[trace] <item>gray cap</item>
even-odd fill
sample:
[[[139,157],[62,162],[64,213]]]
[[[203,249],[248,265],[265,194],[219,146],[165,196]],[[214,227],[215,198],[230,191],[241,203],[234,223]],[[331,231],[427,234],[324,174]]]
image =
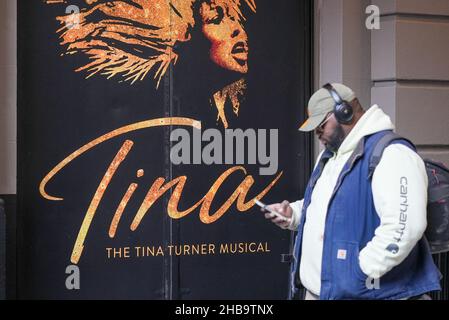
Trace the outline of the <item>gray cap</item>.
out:
[[[325,118],[328,113],[334,111],[335,102],[326,88],[322,88],[315,92],[312,96],[309,101],[308,106],[308,118],[301,126],[298,130],[306,132],[315,130],[318,126]],[[355,93],[348,87],[342,84],[337,83],[333,83],[332,86],[337,92],[344,101],[350,102],[356,98]]]

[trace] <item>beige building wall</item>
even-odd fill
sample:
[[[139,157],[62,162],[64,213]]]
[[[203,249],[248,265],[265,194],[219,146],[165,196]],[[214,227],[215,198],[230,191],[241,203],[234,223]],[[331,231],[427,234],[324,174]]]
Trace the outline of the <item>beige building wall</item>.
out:
[[[315,0],[315,88],[318,89],[327,82],[337,82],[346,84],[355,91],[362,105],[367,108],[371,105],[371,31],[365,28],[365,8],[370,5],[370,0]],[[323,147],[315,139],[315,157]]]
[[[0,194],[16,194],[16,114],[16,76],[17,72],[16,61],[16,22],[17,18],[16,7],[16,1],[12,0],[0,0]]]
[[[382,105],[388,106],[388,110],[393,115],[398,132],[409,138],[417,144],[420,154],[449,164],[449,0],[372,0],[373,4],[378,5],[381,12],[381,30],[372,32],[372,77],[373,81],[372,96],[372,101],[381,101]]]
[[[418,146],[420,154],[449,164],[449,0],[315,0],[316,20],[315,66],[316,74],[315,87],[318,88],[326,82],[343,82],[355,90],[364,106],[378,104],[390,115],[396,126],[397,132],[412,140]],[[380,30],[367,30],[365,22],[368,17],[364,10],[371,4],[378,6],[380,10]]]

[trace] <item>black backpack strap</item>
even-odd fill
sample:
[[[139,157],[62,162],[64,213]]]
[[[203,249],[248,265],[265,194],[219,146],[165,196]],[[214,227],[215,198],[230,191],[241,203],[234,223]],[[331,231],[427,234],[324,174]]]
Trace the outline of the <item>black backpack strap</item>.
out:
[[[397,134],[392,131],[388,131],[376,144],[370,158],[369,162],[368,179],[371,179],[374,172],[382,157],[385,148],[389,145],[396,140],[403,140],[409,144],[414,150],[415,148],[413,143],[407,139]]]
[[[449,170],[444,164],[436,162],[432,160],[428,159],[424,159],[425,164],[429,179],[429,190],[431,189],[433,191],[428,193],[428,202],[432,203],[437,202],[449,196]]]

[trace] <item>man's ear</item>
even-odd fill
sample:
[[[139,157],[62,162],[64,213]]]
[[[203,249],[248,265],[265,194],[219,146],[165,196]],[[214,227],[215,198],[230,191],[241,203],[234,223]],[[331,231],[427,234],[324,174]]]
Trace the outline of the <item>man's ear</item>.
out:
[[[350,102],[351,105],[353,109],[354,113],[361,113],[359,112],[363,113],[365,111],[362,105],[361,105],[359,100],[357,99],[359,98],[355,98],[354,100]]]

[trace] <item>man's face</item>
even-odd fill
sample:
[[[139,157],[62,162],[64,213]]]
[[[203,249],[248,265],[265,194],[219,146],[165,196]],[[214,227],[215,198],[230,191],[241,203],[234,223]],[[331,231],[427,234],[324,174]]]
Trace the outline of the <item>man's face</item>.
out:
[[[328,115],[322,124],[315,129],[316,134],[321,143],[329,150],[335,153],[339,148],[344,140],[346,135],[342,126],[336,119],[334,113]]]

